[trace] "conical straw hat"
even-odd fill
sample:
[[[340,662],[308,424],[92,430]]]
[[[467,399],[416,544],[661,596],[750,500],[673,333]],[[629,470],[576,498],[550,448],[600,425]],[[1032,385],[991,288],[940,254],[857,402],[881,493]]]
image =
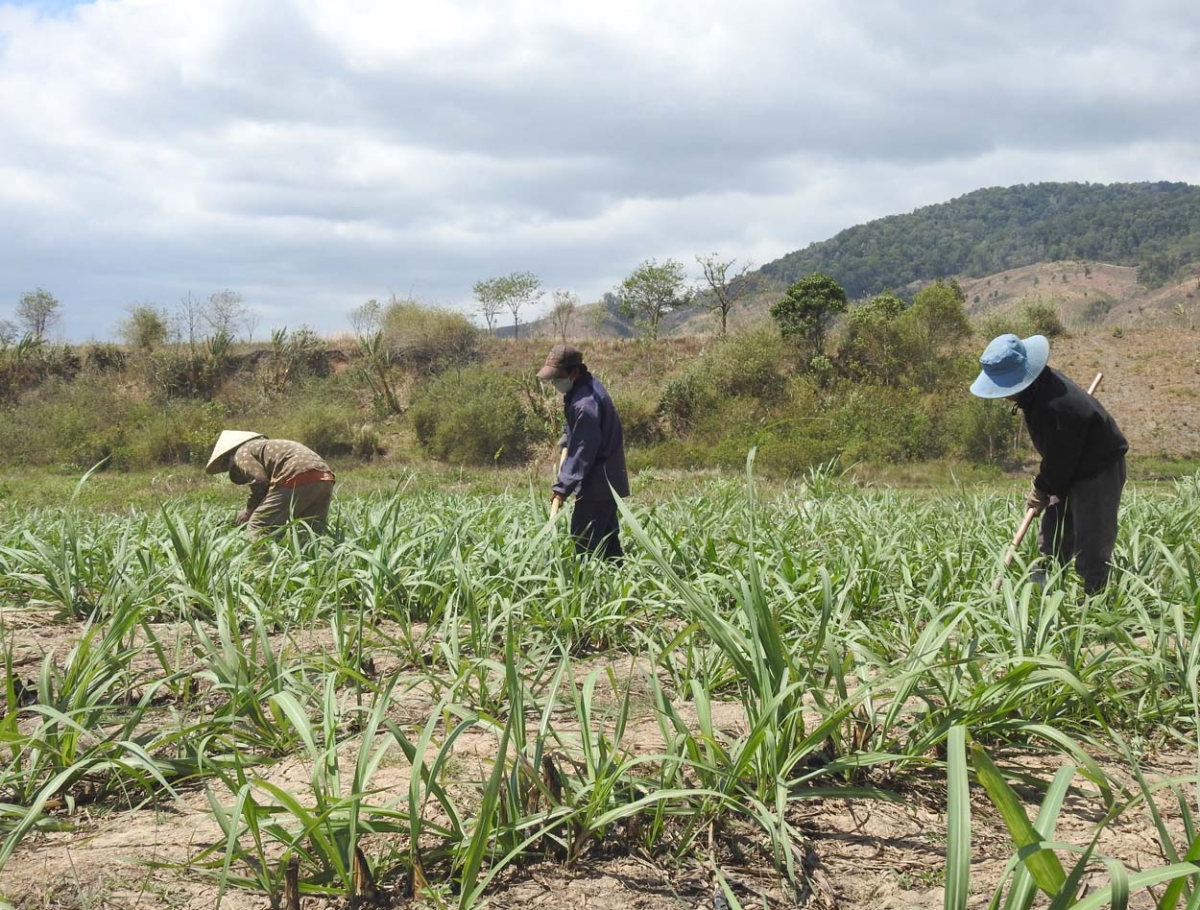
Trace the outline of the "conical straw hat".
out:
[[[265,438],[262,434],[246,431],[235,431],[227,430],[221,432],[217,440],[205,470],[209,474],[216,474],[223,473],[229,469],[225,461],[227,456],[244,443],[259,438]]]

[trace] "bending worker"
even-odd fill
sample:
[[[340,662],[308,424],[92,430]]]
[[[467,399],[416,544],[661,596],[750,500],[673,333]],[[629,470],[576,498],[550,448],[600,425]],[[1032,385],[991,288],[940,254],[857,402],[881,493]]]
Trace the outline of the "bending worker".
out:
[[[269,439],[252,431],[221,431],[206,467],[207,474],[228,473],[233,484],[250,485],[250,494],[245,507],[235,518],[235,525],[245,525],[252,540],[269,533],[277,533],[293,520],[301,520],[314,532],[323,533],[326,529],[335,477],[321,457],[300,443],[278,439]]]
[[[1048,366],[1049,342],[1039,334],[1022,339],[1011,333],[992,339],[980,358],[982,370],[970,389],[979,398],[1011,400],[1023,411],[1030,438],[1042,461],[1026,501],[1027,507],[1042,514],[1039,532],[1039,552],[1067,564],[1073,559],[1088,594],[1098,592],[1107,582],[1117,531],[1118,508],[1126,476],[1127,441],[1112,417],[1098,401],[1064,375]]]
[[[569,345],[557,345],[551,350],[537,375],[540,380],[551,383],[564,396],[565,434],[559,445],[567,450],[552,490],[551,501],[561,503],[573,493],[576,498],[570,528],[578,552],[593,554],[616,560],[623,555],[618,533],[617,506],[613,493],[624,498],[629,495],[622,426],[612,400],[605,388],[589,371],[579,350]]]

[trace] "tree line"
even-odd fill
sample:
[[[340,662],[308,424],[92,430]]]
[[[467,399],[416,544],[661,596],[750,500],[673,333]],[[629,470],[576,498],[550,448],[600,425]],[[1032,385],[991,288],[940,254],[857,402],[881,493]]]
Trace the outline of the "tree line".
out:
[[[665,314],[690,306],[701,306],[711,311],[717,319],[720,335],[727,334],[729,316],[736,304],[756,291],[759,285],[751,273],[751,261],[723,257],[717,252],[694,257],[701,270],[701,277],[695,285],[689,282],[686,266],[678,260],[668,257],[663,263],[652,257],[640,263],[613,292],[603,295],[606,309],[632,321],[644,338],[657,338]],[[513,336],[519,337],[521,308],[538,303],[545,294],[541,279],[531,271],[515,272],[479,281],[473,287],[477,308],[489,334],[495,334],[499,315],[506,310],[512,315]],[[579,304],[579,296],[568,290],[556,289],[551,292],[551,305],[548,315],[555,335],[565,343]]]

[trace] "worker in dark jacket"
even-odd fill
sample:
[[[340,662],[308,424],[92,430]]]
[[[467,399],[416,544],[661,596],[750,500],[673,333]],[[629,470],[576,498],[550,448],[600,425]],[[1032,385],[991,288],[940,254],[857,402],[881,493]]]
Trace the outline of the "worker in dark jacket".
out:
[[[208,474],[228,473],[233,484],[251,486],[246,507],[234,519],[234,525],[246,525],[251,540],[279,532],[292,521],[300,521],[314,532],[323,533],[326,529],[335,478],[329,467],[319,455],[300,443],[281,439],[269,439],[252,431],[221,431],[206,468]]]
[[[618,535],[617,506],[613,493],[624,498],[629,494],[621,421],[606,388],[589,372],[580,350],[568,345],[553,347],[537,377],[552,384],[564,397],[565,433],[559,444],[566,452],[552,491],[552,501],[560,504],[573,493],[576,499],[571,520],[571,532],[579,552],[599,555],[611,559],[620,559],[623,554]]]
[[[973,394],[983,398],[1007,398],[1022,410],[1031,440],[1043,460],[1026,500],[1027,507],[1042,513],[1039,537],[1039,551],[1065,563],[1073,559],[1088,593],[1095,593],[1106,585],[1117,532],[1118,507],[1126,477],[1125,456],[1129,445],[1109,412],[1093,397],[1061,373],[1048,367],[1049,345],[1046,338],[1037,334],[1023,340],[1012,333],[995,338],[980,356],[982,371],[970,388]]]

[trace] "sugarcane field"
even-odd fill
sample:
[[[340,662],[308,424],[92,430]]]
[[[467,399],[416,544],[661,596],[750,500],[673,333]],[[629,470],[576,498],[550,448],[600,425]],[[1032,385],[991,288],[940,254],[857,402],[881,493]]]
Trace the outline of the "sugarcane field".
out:
[[[1114,576],[1102,597],[1088,597],[1065,570],[1032,585],[1019,555],[995,591],[1000,533],[1015,513],[1006,496],[960,490],[932,496],[860,487],[823,470],[760,493],[749,461],[745,476],[696,481],[651,504],[621,503],[625,560],[575,560],[564,525],[532,494],[483,496],[436,490],[375,493],[341,502],[330,535],[307,543],[293,530],[265,553],[254,550],[218,507],[166,505],[140,514],[96,514],[76,505],[9,515],[2,533],[6,700],[2,872],[5,891],[41,893],[20,906],[477,906],[557,905],[573,893],[581,906],[938,906],[957,878],[980,896],[1080,888],[1083,906],[1108,906],[1122,870],[1132,906],[1191,888],[1198,697],[1196,681],[1200,488],[1194,477],[1125,498]],[[1016,859],[1038,841],[1055,843],[1041,868]]]

